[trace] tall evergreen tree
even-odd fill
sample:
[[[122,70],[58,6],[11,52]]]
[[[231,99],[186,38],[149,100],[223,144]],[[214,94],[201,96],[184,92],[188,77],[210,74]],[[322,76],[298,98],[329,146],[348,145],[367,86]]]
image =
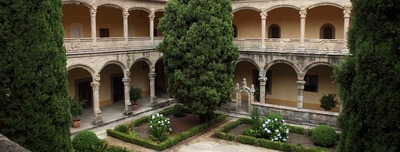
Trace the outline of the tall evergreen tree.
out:
[[[349,32],[349,46],[350,50],[353,55],[348,57],[342,65],[335,69],[335,77],[339,85],[340,95],[343,102],[343,109],[339,119],[339,125],[343,129],[338,150],[341,151],[400,151],[400,56],[400,0],[352,0],[353,11],[352,26]]]
[[[62,0],[0,0],[0,107],[0,133],[30,150],[35,151],[71,151],[69,126],[71,122],[71,115],[69,111],[69,103],[67,99],[66,64],[66,53],[63,47],[63,29],[61,24],[62,12]]]
[[[163,31],[164,39],[158,48],[163,53],[164,57],[165,72],[168,76],[168,82],[169,86],[168,91],[177,101],[188,107],[194,112],[200,115],[200,121],[204,122],[210,119],[218,106],[231,100],[231,94],[233,90],[233,83],[232,79],[236,60],[239,54],[237,47],[233,45],[232,10],[230,0],[169,0],[167,4],[164,17],[160,21],[159,28]]]

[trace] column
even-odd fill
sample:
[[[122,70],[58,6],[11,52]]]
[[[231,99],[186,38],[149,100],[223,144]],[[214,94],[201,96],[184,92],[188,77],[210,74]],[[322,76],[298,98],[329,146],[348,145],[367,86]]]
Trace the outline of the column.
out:
[[[129,106],[131,105],[130,98],[130,83],[131,79],[129,77],[125,78],[127,77],[123,78],[123,80],[122,80],[124,84],[124,97],[125,101],[124,114],[127,115],[131,113],[131,109],[130,111]]]
[[[261,18],[261,33],[262,31],[261,36],[262,36],[261,38],[262,50],[264,51],[266,47],[265,41],[266,37],[266,25],[267,13],[266,11],[262,11],[260,14]]]
[[[97,81],[93,81],[91,84],[93,92],[93,106],[95,117],[93,121],[94,126],[95,125],[102,124],[103,122],[101,114],[101,112],[99,104],[99,89],[100,83]]]
[[[91,37],[93,41],[92,48],[97,48],[97,43],[96,28],[96,18],[97,8],[92,8],[94,9],[90,9],[91,19]]]
[[[260,103],[264,104],[265,102],[265,97],[266,99],[265,95],[266,95],[265,89],[267,78],[268,77],[265,77],[263,73],[264,73],[262,69],[259,74],[260,88]]]
[[[298,82],[297,80],[298,94],[297,103],[297,107],[298,109],[302,109],[303,107],[303,100],[304,94],[303,96],[304,92],[304,88],[305,82],[306,81],[300,80]]]
[[[154,103],[156,103],[154,99],[155,99],[155,78],[156,74],[153,69],[148,75],[150,80],[150,103],[156,104]]]
[[[343,41],[343,45],[344,45],[341,53],[344,54],[348,54],[349,52],[348,48],[347,47],[347,34],[349,27],[349,23],[351,11],[351,7],[349,6],[345,6],[345,9],[343,10],[344,18],[344,28],[343,32],[344,30]]]
[[[126,48],[128,45],[128,18],[129,14],[128,10],[124,10],[122,14],[123,14],[123,24],[124,40],[124,44]]]
[[[150,22],[150,35],[151,41],[153,44],[154,40],[154,22],[155,14],[153,11],[149,14],[148,18],[149,16]]]
[[[305,26],[307,11],[305,9],[301,9],[299,12],[300,16],[300,45],[299,50],[300,52],[304,52],[305,50],[305,46],[304,42],[305,36]]]

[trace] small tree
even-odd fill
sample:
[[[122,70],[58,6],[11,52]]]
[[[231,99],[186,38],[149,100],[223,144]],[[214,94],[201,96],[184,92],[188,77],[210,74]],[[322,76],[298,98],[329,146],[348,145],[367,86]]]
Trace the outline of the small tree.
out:
[[[74,121],[75,120],[76,120],[78,115],[81,115],[83,113],[84,109],[83,107],[84,103],[83,101],[78,98],[74,97],[69,97],[70,105],[70,111]]]
[[[336,98],[336,94],[330,94],[326,95],[324,94],[320,100],[320,107],[324,109],[325,111],[329,111],[336,107],[336,106],[338,103],[337,99]]]
[[[236,60],[239,54],[237,47],[234,46],[233,41],[232,14],[231,0],[214,0],[210,1],[198,0],[169,0],[165,9],[165,16],[160,20],[159,27],[163,32],[164,36],[164,41],[157,47],[164,55],[165,72],[168,76],[168,93],[176,99],[176,101],[181,103],[195,113],[200,115],[200,122],[208,121],[212,116],[217,107],[231,100],[231,94],[233,90],[233,83],[232,79]]]
[[[137,87],[131,87],[130,92],[130,99],[132,104],[135,104],[137,101],[138,100],[142,98],[142,89]]]

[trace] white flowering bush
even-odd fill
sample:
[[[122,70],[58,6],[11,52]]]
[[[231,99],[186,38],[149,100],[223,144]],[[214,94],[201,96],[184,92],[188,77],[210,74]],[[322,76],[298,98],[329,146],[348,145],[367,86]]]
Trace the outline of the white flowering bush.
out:
[[[288,133],[289,135],[289,130],[288,126],[284,124],[284,121],[281,115],[277,114],[269,113],[268,116],[264,117],[262,120],[262,122],[260,128],[261,129],[263,133],[263,137],[272,141],[279,141],[286,142],[289,138]]]
[[[170,126],[170,120],[161,114],[157,113],[151,116],[150,124],[149,136],[153,139],[158,142],[161,142],[167,139],[168,137],[168,136],[172,130],[172,129]]]

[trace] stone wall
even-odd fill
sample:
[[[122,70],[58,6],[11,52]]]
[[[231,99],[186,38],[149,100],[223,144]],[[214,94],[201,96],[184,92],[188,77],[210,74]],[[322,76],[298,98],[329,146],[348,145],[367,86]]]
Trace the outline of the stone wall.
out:
[[[338,127],[337,124],[337,119],[339,114],[335,112],[320,111],[316,110],[304,109],[299,109],[292,107],[283,106],[268,104],[254,103],[252,104],[253,108],[259,108],[262,115],[264,115],[270,112],[281,114],[287,122],[291,123],[309,125],[327,124],[330,125],[334,127]]]

